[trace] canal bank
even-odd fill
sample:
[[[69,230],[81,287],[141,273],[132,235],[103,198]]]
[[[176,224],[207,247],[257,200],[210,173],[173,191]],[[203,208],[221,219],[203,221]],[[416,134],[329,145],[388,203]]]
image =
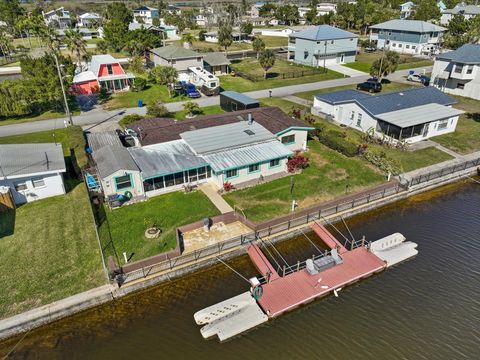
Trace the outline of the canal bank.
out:
[[[275,357],[279,359],[315,358],[330,359],[448,359],[474,359],[478,348],[478,328],[480,301],[476,285],[478,281],[480,248],[477,235],[480,231],[480,190],[479,185],[467,182],[448,186],[410,198],[350,219],[348,224],[355,237],[380,238],[393,229],[401,230],[407,238],[418,243],[420,252],[416,258],[401,265],[393,271],[362,281],[360,285],[342,290],[338,297],[326,297],[226,343],[202,340],[192,316],[196,311],[244,291],[246,283],[222,264],[217,265],[86,311],[30,332],[15,349],[10,358],[37,359],[174,358],[178,359],[195,358],[200,360],[215,358],[244,359],[248,354],[260,359]],[[311,255],[313,248],[303,236],[274,244],[290,264]],[[257,273],[247,256],[240,256],[228,261],[231,266],[248,278]],[[0,344],[0,358],[22,338],[21,336]],[[317,242],[309,232],[308,237]]]
[[[187,274],[194,271],[211,266],[218,262],[217,258],[228,259],[245,253],[244,245],[255,240],[259,235],[255,232],[251,238],[240,239],[239,243],[225,250],[220,249],[214,254],[197,258],[194,261],[177,266],[171,266],[166,270],[151,274],[149,270],[142,269],[138,278],[131,281],[118,288],[114,286],[106,286],[85,292],[0,321],[0,339],[4,339],[49,323],[119,298],[129,294]],[[342,211],[337,206],[334,213],[329,215],[316,210],[312,215],[307,213],[296,226],[291,224],[289,219],[287,229],[271,235],[270,229],[267,236],[260,236],[272,242],[276,242],[290,238],[299,234],[304,234],[313,221],[321,221],[325,223],[331,223],[373,210],[412,196],[478,173],[477,167],[458,164],[459,168],[455,171],[441,169],[442,173],[436,175],[431,172],[419,175],[419,179],[410,179],[410,184],[405,188],[396,187],[391,194],[383,192],[383,196],[376,200],[371,200],[369,195],[367,201],[355,201],[355,197]]]

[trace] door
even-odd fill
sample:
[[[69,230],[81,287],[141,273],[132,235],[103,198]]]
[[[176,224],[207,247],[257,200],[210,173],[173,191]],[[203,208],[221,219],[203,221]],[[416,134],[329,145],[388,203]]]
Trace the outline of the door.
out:
[[[344,61],[344,56],[346,55],[342,54],[341,55],[340,63],[342,63],[343,65]]]
[[[343,108],[341,105],[338,110],[338,118],[334,120],[336,120],[338,122],[342,122]]]
[[[423,133],[423,137],[427,137],[429,129],[429,123],[428,123],[424,125]]]

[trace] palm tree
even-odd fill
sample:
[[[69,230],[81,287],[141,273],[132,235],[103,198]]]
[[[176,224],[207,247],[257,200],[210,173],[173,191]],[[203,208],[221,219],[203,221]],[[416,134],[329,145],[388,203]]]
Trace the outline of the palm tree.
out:
[[[176,81],[178,77],[178,73],[176,69],[170,66],[156,66],[151,70],[150,74],[155,80],[158,84],[166,85],[170,97],[172,97],[172,91],[173,85]]]
[[[12,45],[12,37],[6,31],[2,30],[0,30],[0,51],[5,58],[10,57],[10,55],[12,48],[11,43]]]
[[[260,54],[259,58],[259,62],[262,67],[264,70],[264,77],[266,80],[267,76],[267,72],[270,68],[274,66],[275,62],[275,56],[274,52],[270,49],[266,49],[268,50],[263,50]]]
[[[262,51],[265,49],[265,45],[264,41],[260,38],[255,38],[252,43],[252,47],[253,49],[257,54],[257,59],[258,61],[260,51]]]
[[[190,46],[192,46],[193,42],[195,42],[197,40],[195,36],[190,33],[183,33],[181,39],[182,43],[186,43]]]
[[[69,29],[65,31],[64,43],[73,56],[75,54],[77,61],[78,68],[80,67],[82,58],[86,55],[87,51],[86,50],[86,41],[82,37],[81,33],[78,31]]]

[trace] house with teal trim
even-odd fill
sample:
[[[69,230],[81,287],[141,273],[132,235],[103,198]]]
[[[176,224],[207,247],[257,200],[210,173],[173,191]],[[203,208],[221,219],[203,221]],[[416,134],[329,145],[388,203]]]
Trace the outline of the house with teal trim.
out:
[[[296,32],[289,34],[288,51],[288,60],[302,64],[317,67],[354,62],[356,57],[358,39],[358,35],[349,32],[329,25],[319,25],[310,27],[302,31]]]
[[[172,119],[143,119],[128,126],[127,132],[133,136],[135,146],[119,148],[119,141],[109,138],[104,134],[90,134],[88,139],[98,170],[99,176],[105,195],[124,194],[128,190],[133,197],[143,196],[148,197],[197,186],[208,181],[221,190],[226,182],[238,187],[250,186],[287,175],[287,160],[297,152],[307,150],[307,136],[312,127],[287,115],[275,107],[258,108],[199,117],[178,122]],[[115,133],[108,135],[114,138]]]
[[[395,19],[382,23],[370,26],[370,40],[376,43],[378,48],[407,54],[418,55],[430,55],[438,52],[442,39],[444,33],[447,29],[432,23],[418,20]]]

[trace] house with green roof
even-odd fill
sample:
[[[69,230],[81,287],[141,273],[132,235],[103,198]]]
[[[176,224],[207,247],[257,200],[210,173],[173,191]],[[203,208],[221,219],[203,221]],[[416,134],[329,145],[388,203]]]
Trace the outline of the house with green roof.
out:
[[[188,72],[189,67],[199,67],[203,69],[203,55],[192,50],[172,45],[153,49],[148,51],[147,61],[150,66],[173,66],[178,72],[183,73]]]
[[[288,59],[294,62],[317,67],[354,62],[356,57],[357,49],[358,35],[349,32],[344,30],[327,25],[311,26],[303,31],[294,32],[289,35],[288,52]]]
[[[441,43],[443,34],[448,29],[428,22],[417,20],[396,19],[370,26],[370,40],[376,43],[378,49],[384,49],[401,53],[416,55],[429,55],[437,52]]]

